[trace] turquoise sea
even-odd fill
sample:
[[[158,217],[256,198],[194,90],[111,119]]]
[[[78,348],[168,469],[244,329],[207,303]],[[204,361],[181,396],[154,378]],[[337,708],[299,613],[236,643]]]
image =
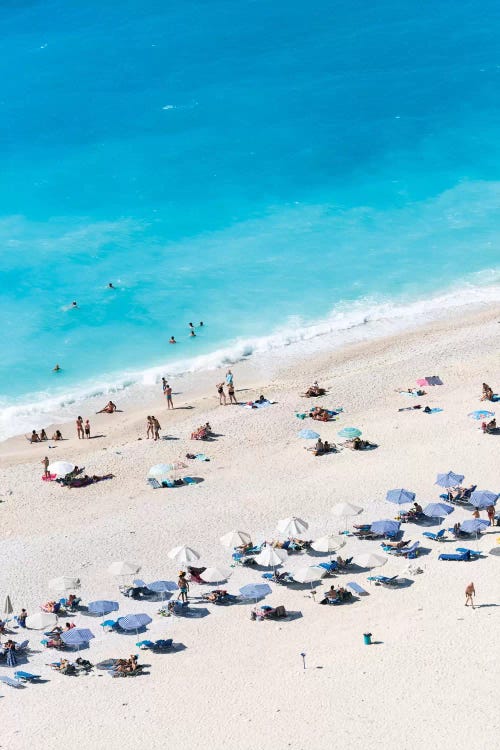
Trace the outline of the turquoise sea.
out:
[[[40,424],[44,414],[56,415],[67,394],[137,382],[154,367],[173,373],[234,358],[385,317],[425,313],[434,297],[467,307],[478,300],[500,298],[500,51],[500,7],[498,3],[347,0],[272,0],[141,0],[69,2],[61,0],[12,0],[0,4],[2,74],[0,80],[0,321],[3,343],[0,365],[0,438]],[[188,338],[188,322],[205,322],[195,339]],[[167,345],[173,333],[178,346]]]

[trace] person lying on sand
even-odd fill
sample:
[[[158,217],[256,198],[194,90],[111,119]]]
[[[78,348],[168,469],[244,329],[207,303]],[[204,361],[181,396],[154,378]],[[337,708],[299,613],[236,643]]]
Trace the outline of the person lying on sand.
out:
[[[492,432],[496,431],[497,427],[496,418],[492,418],[488,423],[483,422],[481,426],[483,433],[487,434],[491,434]]]
[[[330,420],[331,416],[328,410],[318,406],[310,411],[310,417],[317,421],[321,421],[326,422]]]
[[[353,438],[344,442],[344,446],[352,450],[365,450],[370,448],[374,448],[377,446],[369,442],[358,437]]]
[[[493,401],[493,397],[494,397],[493,391],[490,386],[483,382],[482,387],[482,395],[480,400],[483,401],[487,400],[489,401]]]
[[[96,414],[105,413],[113,413],[117,410],[117,406],[110,400],[106,406],[102,409],[100,411],[96,412]]]
[[[401,549],[405,547],[409,544],[411,540],[408,540],[404,541],[388,541],[384,543],[384,547],[389,547],[395,549]]]

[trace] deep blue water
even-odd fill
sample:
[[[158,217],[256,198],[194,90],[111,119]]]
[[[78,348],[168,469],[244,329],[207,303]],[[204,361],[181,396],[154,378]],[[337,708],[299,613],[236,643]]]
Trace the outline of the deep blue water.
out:
[[[4,344],[0,361],[0,403],[28,402],[105,375],[109,378],[217,350],[233,342],[328,318],[334,310],[365,309],[368,317],[378,302],[423,300],[466,279],[479,287],[498,281],[500,228],[500,52],[500,6],[494,2],[406,2],[261,0],[107,1],[81,3],[12,1],[0,4],[0,83],[0,322]],[[203,319],[207,326],[193,341],[187,338],[187,322]],[[58,376],[50,372],[56,361],[64,368]],[[180,341],[176,348],[167,345],[171,333]],[[80,309],[64,310],[75,298]]]

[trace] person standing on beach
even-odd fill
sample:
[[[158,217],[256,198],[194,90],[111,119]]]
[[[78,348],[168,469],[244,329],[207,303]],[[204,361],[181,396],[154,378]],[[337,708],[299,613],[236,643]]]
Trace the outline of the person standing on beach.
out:
[[[180,570],[178,581],[179,594],[177,598],[179,600],[180,598],[182,602],[188,602],[188,598],[189,584],[186,578],[186,572]]]
[[[152,437],[153,437],[154,431],[152,419],[152,417],[148,415],[147,418],[146,428],[147,427],[146,435],[148,439]]]
[[[84,438],[84,435],[83,420],[81,416],[78,416],[76,422],[77,435],[79,439]]]
[[[495,525],[495,505],[491,505],[486,508],[486,510],[491,527]]]
[[[43,460],[42,458],[41,464],[42,463],[44,467],[44,476],[47,478],[51,477],[48,469],[49,464],[49,460],[47,456],[45,456]]]
[[[154,439],[155,441],[159,440],[159,431],[162,429],[160,424],[156,417],[152,416],[152,422],[154,434]]]
[[[224,383],[222,382],[218,384],[217,385],[217,390],[219,397],[219,404],[222,405],[222,404],[226,405],[227,401],[226,400],[226,396],[224,392]]]
[[[475,588],[473,582],[472,582],[467,585],[467,586],[465,590],[465,597],[466,595],[465,605],[466,607],[470,603],[473,609],[474,609],[473,597],[475,596],[476,592],[475,593]]]
[[[231,370],[229,369],[226,374],[225,380],[227,385],[231,385],[233,382],[233,375]]]
[[[90,439],[90,423],[89,419],[86,419],[84,427],[85,434],[85,438]]]
[[[230,400],[230,405],[233,404],[237,404],[238,403],[235,397],[235,390],[233,382],[232,382],[228,384],[228,393]]]
[[[167,383],[164,391],[167,401],[167,408],[169,409],[173,409],[172,393],[172,389],[170,385]]]

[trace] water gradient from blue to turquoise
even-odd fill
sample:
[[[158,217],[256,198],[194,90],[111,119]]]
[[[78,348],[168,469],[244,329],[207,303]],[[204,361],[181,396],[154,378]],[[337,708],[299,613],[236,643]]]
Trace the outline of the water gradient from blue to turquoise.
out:
[[[107,376],[113,381],[128,373],[216,351],[228,345],[327,318],[340,309],[348,326],[350,309],[371,313],[380,303],[410,303],[468,283],[471,301],[498,280],[500,227],[500,55],[498,51],[500,7],[495,3],[452,2],[341,1],[254,0],[86,2],[20,1],[1,5],[0,153],[0,321],[3,343],[0,365],[0,405],[29,402]],[[194,340],[188,339],[188,321],[207,323]],[[64,368],[60,376],[50,373],[56,361]],[[180,341],[176,348],[167,344],[172,333]],[[67,310],[74,298],[80,309]]]

